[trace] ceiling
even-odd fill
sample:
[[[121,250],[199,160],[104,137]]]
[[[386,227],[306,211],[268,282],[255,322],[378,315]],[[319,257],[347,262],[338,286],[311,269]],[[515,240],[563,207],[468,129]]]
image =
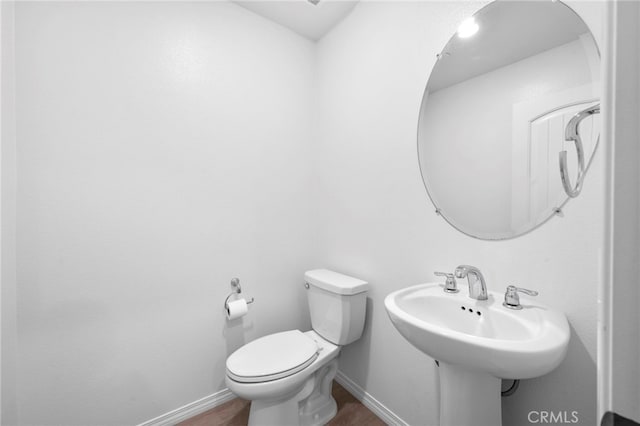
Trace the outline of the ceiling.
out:
[[[285,27],[313,41],[319,40],[352,11],[358,1],[348,0],[320,0],[317,5],[307,0],[232,0],[232,2]]]

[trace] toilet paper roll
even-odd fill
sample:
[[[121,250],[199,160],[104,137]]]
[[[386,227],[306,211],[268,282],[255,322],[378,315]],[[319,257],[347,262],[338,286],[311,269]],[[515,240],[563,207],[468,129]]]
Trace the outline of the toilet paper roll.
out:
[[[227,319],[232,320],[238,318],[245,315],[248,310],[248,306],[246,301],[243,297],[235,300],[228,302],[226,307]]]

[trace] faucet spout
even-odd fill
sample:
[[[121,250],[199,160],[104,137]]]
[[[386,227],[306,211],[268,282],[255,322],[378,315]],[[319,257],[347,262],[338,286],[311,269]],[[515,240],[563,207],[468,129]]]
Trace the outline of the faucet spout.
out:
[[[460,265],[455,269],[454,273],[457,278],[467,278],[469,289],[469,297],[478,300],[487,300],[488,298],[485,280],[479,269],[473,266],[467,265]]]

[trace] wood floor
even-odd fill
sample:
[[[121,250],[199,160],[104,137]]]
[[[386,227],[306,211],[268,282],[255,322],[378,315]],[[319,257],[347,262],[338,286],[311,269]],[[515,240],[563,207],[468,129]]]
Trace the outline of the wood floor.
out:
[[[337,403],[338,408],[337,415],[327,424],[331,426],[383,426],[386,424],[376,416],[340,385],[334,381],[332,389],[332,394]],[[178,424],[178,426],[246,426],[248,421],[250,402],[237,398],[219,406]]]

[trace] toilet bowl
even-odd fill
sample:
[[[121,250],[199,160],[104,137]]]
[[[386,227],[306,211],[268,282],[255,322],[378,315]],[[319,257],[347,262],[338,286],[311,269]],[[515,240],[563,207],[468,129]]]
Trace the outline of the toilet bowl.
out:
[[[341,347],[325,340],[312,330],[302,334],[298,329],[263,337],[243,347],[248,355],[255,350],[256,361],[267,375],[262,376],[241,376],[227,367],[226,385],[237,396],[252,401],[249,425],[294,425],[301,424],[308,425],[325,423],[336,414],[336,404],[330,396],[331,383],[337,371],[337,358]],[[287,365],[283,362],[277,364],[271,355],[278,353],[284,356],[295,346],[274,346],[272,354],[265,351],[266,345],[256,345],[252,347],[252,343],[264,343],[259,340],[266,340],[289,333],[299,333],[299,337],[290,340],[307,339],[317,349],[301,364],[295,366],[294,356],[289,360],[293,364]],[[230,356],[229,360],[233,364],[234,359]],[[267,376],[281,376],[275,379]],[[308,355],[299,355],[302,359]],[[263,350],[258,352],[258,346]],[[304,419],[299,418],[304,413]],[[285,339],[278,339],[281,343]]]
[[[364,325],[367,282],[323,269],[305,272],[305,279],[313,330],[305,332],[291,330],[264,336],[245,345],[231,354],[227,360],[225,381],[228,388],[237,396],[251,401],[249,425],[261,426],[272,425],[319,425],[327,423],[336,413],[337,405],[331,394],[331,387],[338,368],[338,356],[341,346],[352,342],[360,338]]]

